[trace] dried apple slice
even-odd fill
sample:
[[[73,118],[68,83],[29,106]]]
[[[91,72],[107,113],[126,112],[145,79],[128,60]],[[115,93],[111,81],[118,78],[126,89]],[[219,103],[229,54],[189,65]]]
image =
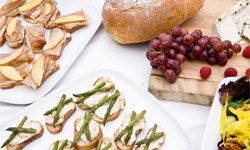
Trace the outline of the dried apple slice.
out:
[[[22,48],[20,48],[8,56],[4,58],[0,59],[0,65],[5,65],[10,63],[16,60],[22,53],[24,49]]]
[[[18,17],[14,17],[16,18],[12,18],[9,22],[7,26],[7,30],[6,31],[9,36],[11,36],[15,30],[18,22],[18,20],[19,22]]]
[[[47,16],[51,14],[52,10],[52,5],[50,3],[46,2],[44,5],[44,12],[43,12],[45,16]]]
[[[10,66],[1,66],[0,69],[2,75],[11,80],[18,81],[24,80],[23,79],[23,77],[18,73],[14,67]]]
[[[32,0],[28,2],[19,7],[18,10],[21,12],[23,12],[31,10],[43,3],[44,0]]]
[[[23,4],[26,0],[10,0],[8,1],[7,2],[7,3],[1,7],[0,11],[0,15],[15,16],[19,15],[18,14],[17,7],[18,7]]]
[[[61,30],[59,29],[55,29],[51,31],[51,35],[48,42],[47,43],[44,47],[43,50],[48,50],[53,48],[57,46],[64,37],[65,33]]]
[[[32,78],[39,87],[42,84],[43,78],[45,71],[45,56],[42,54],[35,62],[33,66],[32,67],[31,74]]]
[[[55,23],[58,24],[72,23],[76,22],[80,22],[85,21],[85,17],[80,15],[69,15],[67,16],[61,16],[55,20]]]

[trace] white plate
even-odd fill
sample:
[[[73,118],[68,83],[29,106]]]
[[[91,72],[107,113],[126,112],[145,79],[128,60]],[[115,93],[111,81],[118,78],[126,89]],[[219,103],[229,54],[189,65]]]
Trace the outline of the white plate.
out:
[[[57,5],[62,14],[67,14],[78,10],[83,9],[88,16],[89,22],[88,26],[82,28],[72,34],[72,39],[70,43],[66,46],[60,59],[59,60],[60,65],[60,69],[45,81],[43,85],[38,89],[34,90],[30,88],[23,85],[14,87],[15,88],[4,90],[0,89],[0,93],[1,101],[8,103],[17,104],[28,104],[33,102],[39,99],[49,92],[57,83],[63,76],[72,64],[77,58],[83,50],[98,28],[102,21],[100,4],[98,3],[94,6],[93,0],[57,0],[58,5]],[[2,52],[7,52],[11,50],[6,44],[0,48]],[[6,2],[4,1],[0,1],[0,7]],[[23,24],[25,22],[22,20]]]
[[[221,140],[220,131],[220,124],[222,107],[223,107],[219,99],[220,99],[220,95],[218,91],[220,89],[221,85],[225,83],[229,83],[231,81],[235,81],[240,78],[234,77],[229,77],[231,78],[226,78],[221,81],[218,88],[215,96],[213,102],[210,112],[207,125],[205,131],[202,142],[201,146],[201,150],[218,150],[217,143]]]
[[[11,126],[14,126],[18,124],[24,115],[27,115],[29,119],[38,120],[44,125],[44,118],[43,114],[49,109],[53,107],[59,100],[62,94],[66,94],[68,97],[75,93],[82,92],[88,89],[98,77],[110,77],[115,84],[117,89],[121,91],[124,95],[126,99],[126,106],[119,117],[114,121],[110,122],[103,128],[105,137],[111,137],[116,129],[118,128],[124,115],[131,113],[134,109],[137,113],[145,109],[147,112],[145,116],[146,118],[146,127],[140,135],[138,139],[142,139],[145,135],[150,127],[151,127],[156,123],[162,127],[166,132],[166,139],[165,143],[162,148],[162,150],[193,150],[193,145],[191,141],[186,133],[183,129],[177,122],[168,112],[164,110],[159,101],[148,92],[124,76],[115,72],[107,70],[100,71],[94,72],[80,78],[69,84],[64,86],[53,92],[44,97],[40,100],[31,105],[13,117],[6,123],[0,127],[0,145],[4,142],[10,133],[6,132],[5,129]],[[43,136],[39,139],[33,142],[26,147],[26,149],[44,149],[48,149],[49,145],[53,142],[59,139],[67,138],[71,140],[73,139],[73,123],[76,118],[83,115],[83,110],[77,109],[76,113],[67,121],[62,132],[56,135],[53,135],[48,132],[46,128]]]

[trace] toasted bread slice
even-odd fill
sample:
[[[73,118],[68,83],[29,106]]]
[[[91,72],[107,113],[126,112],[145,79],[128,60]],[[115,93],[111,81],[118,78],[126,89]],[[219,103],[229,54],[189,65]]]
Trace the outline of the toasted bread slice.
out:
[[[75,147],[70,148],[70,147],[72,143],[72,141],[68,140],[67,141],[67,145],[63,148],[66,150],[75,150]],[[58,147],[60,147],[60,145],[66,140],[59,140],[59,144]],[[50,150],[53,150],[55,142],[51,145]]]
[[[26,139],[20,143],[13,142],[14,139],[15,141],[15,137],[10,143],[10,145],[9,143],[6,147],[7,150],[18,150],[22,149],[27,145],[33,141],[39,138],[43,135],[44,129],[40,122],[36,121],[31,121],[27,122],[24,122],[26,123],[22,126],[26,128],[31,127],[27,124],[30,123],[32,123],[37,125],[36,130],[37,130],[36,133],[31,136],[27,139]],[[17,136],[19,136],[20,134],[24,134],[22,135],[26,134],[26,135],[29,133],[18,133]]]
[[[160,148],[163,144],[165,140],[165,133],[164,136],[160,138],[155,141],[153,141],[150,143],[148,149],[159,150],[160,150]],[[136,150],[144,150],[146,145],[147,144],[143,144],[138,146],[137,145]],[[158,133],[160,132],[164,132],[164,131],[161,127],[157,126],[156,132]],[[153,128],[154,127],[150,128],[146,136],[146,138],[150,138],[149,137],[153,129]],[[153,146],[151,143],[154,143]]]
[[[46,122],[46,126],[49,132],[53,134],[56,134],[61,132],[66,121],[73,115],[76,110],[76,106],[75,105],[73,109],[70,109],[65,113],[63,118],[64,118],[62,123],[61,123],[58,125],[54,125]]]
[[[98,133],[90,143],[84,143],[81,138],[80,140],[76,145],[76,149],[79,150],[91,150],[97,147],[99,141],[103,136],[102,130],[100,126],[101,125],[97,125],[100,127],[98,127],[99,129]],[[74,123],[74,136],[77,136],[78,132],[77,130],[77,126],[81,121],[83,118],[84,117],[80,117],[76,119]],[[93,131],[90,130],[91,135],[94,133],[92,132],[97,132],[95,131],[97,130]],[[96,124],[98,123],[93,120],[90,120],[96,123],[94,124]],[[91,121],[89,125],[91,126]],[[91,127],[90,128],[91,130]]]
[[[142,118],[140,121],[135,124],[133,128],[133,132],[131,136],[131,138],[128,143],[127,145],[124,140],[124,139],[127,134],[123,135],[123,138],[122,136],[121,140],[115,142],[117,147],[120,149],[125,150],[132,150],[136,141],[137,136],[138,136],[145,126],[146,122],[145,118]],[[114,132],[114,137],[116,137],[127,125],[130,121],[131,115],[130,113],[129,115],[127,115],[123,118],[121,127],[117,129],[115,133]],[[135,137],[133,140],[132,137]]]

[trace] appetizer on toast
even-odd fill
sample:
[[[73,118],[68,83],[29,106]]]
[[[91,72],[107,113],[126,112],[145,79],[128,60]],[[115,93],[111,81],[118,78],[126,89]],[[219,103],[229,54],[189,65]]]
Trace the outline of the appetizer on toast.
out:
[[[145,110],[136,115],[136,112],[133,111],[131,114],[125,116],[122,121],[121,125],[116,131],[114,134],[115,140],[115,142],[118,148],[124,150],[132,150],[134,147],[135,142],[140,132],[144,129],[146,122],[144,116],[146,112]]]
[[[103,138],[99,140],[98,145],[96,150],[118,150],[118,149],[114,141],[112,140],[114,139],[108,138]]]
[[[2,148],[6,146],[6,149],[9,150],[18,150],[22,149],[27,145],[33,141],[39,138],[43,135],[44,130],[43,127],[40,122],[36,121],[31,121],[33,120],[27,121],[28,117],[27,119],[26,115],[18,125],[17,127],[11,127],[7,129],[7,131],[11,131],[12,133],[9,137],[3,144],[1,147]]]
[[[49,132],[55,134],[56,134],[62,131],[64,124],[76,110],[76,106],[72,98],[66,99],[66,95],[62,95],[62,96],[59,102],[56,106],[49,110],[43,115],[47,117],[45,118],[46,122],[46,126]]]
[[[43,26],[39,25],[33,25],[29,26],[26,26],[25,44],[33,53],[37,53],[41,52],[41,51],[43,47],[46,43],[45,38],[45,28],[44,30]]]
[[[0,18],[0,46],[2,46],[4,44],[5,40],[6,25],[7,17],[4,15],[3,14]]]
[[[103,77],[97,79],[92,88],[88,91],[84,93],[78,94],[74,94],[74,96],[78,98],[76,102],[81,109],[85,110],[89,110],[90,113],[94,113],[93,119],[97,121],[99,123],[105,124],[107,121],[111,121],[116,119],[124,108],[125,106],[125,98],[123,94],[121,94],[117,89],[114,93],[115,87],[115,86],[113,82],[108,78],[103,78]]]
[[[20,65],[15,67],[9,66],[0,66],[0,88],[5,89],[12,88],[13,86],[21,84],[21,83],[26,76],[28,75],[29,71],[29,67],[30,67],[28,63],[24,63]]]
[[[56,141],[51,145],[50,150],[75,150],[75,147],[70,147],[72,143],[72,142],[66,139],[67,140],[62,140]]]
[[[155,123],[154,127],[149,130],[145,138],[142,140],[136,143],[137,147],[136,146],[136,150],[160,150],[160,148],[164,142],[165,138],[165,134],[163,129],[156,124]]]
[[[41,86],[44,81],[51,75],[59,69],[59,64],[51,58],[46,56],[43,54],[41,54],[40,57],[32,62],[32,67],[29,74],[24,80],[22,83],[34,89],[36,89]]]
[[[23,26],[21,25],[21,21],[17,18],[19,17],[15,17],[13,18],[11,17],[7,19],[7,26],[5,36],[5,38],[9,47],[13,48],[17,48],[21,46],[23,43],[25,34],[25,30]]]
[[[81,28],[86,25],[87,25],[87,20],[85,15],[83,11],[84,10],[81,10],[77,11],[68,15],[59,16],[55,21],[56,22],[54,22],[56,26],[57,26],[63,30],[67,32],[70,32],[71,33]]]
[[[23,2],[24,4],[26,0],[8,0],[0,9],[0,16],[5,15],[9,17],[14,17],[19,15],[19,12],[17,8],[23,4]]]
[[[71,38],[71,34],[64,31],[58,28],[54,29],[52,29],[50,33],[50,36],[46,44],[44,45],[43,50],[42,50],[45,55],[48,56],[52,57],[54,59],[58,59],[60,57],[65,46],[70,42]]]
[[[93,114],[89,113],[86,112],[84,116],[85,117],[80,117],[75,120],[74,125],[74,140],[71,146],[72,147],[76,146],[76,149],[81,150],[92,150],[92,149],[97,147],[98,143],[98,142],[102,137],[103,135],[102,130],[99,124],[94,120],[93,119]]]
[[[222,85],[220,89],[219,88],[220,98],[221,102],[223,106],[222,111],[220,125],[220,134],[222,138],[222,139],[218,144],[218,149],[221,150],[246,150],[250,149],[250,143],[249,145],[250,137],[250,81],[249,77],[244,77],[237,80],[237,81]]]

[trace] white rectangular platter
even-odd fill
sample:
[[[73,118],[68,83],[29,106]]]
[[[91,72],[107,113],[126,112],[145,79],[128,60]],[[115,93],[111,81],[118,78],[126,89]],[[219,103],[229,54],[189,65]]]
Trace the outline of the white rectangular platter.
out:
[[[98,77],[110,77],[115,84],[117,89],[122,93],[123,93],[126,99],[126,104],[125,108],[117,119],[111,122],[108,122],[105,127],[102,127],[103,131],[105,137],[111,137],[115,131],[119,126],[124,115],[131,113],[134,109],[137,113],[143,110],[148,110],[145,116],[146,120],[146,127],[139,136],[138,140],[144,138],[149,128],[150,128],[156,123],[164,129],[166,133],[166,139],[164,144],[161,149],[164,150],[193,150],[193,146],[192,142],[189,137],[183,129],[161,105],[159,101],[148,92],[124,76],[115,72],[107,70],[103,70],[101,71],[93,72],[76,80],[71,83],[60,88],[44,97],[38,101],[29,106],[25,109],[17,114],[4,124],[0,126],[0,143],[3,143],[9,135],[10,133],[6,132],[5,129],[11,126],[16,126],[23,116],[27,115],[29,119],[36,120],[40,121],[45,127],[45,123],[43,114],[49,109],[56,105],[62,94],[66,94],[68,98],[74,93],[83,92],[89,88],[94,82]],[[48,149],[50,144],[57,140],[62,139],[68,139],[73,140],[73,124],[75,119],[80,116],[84,116],[84,111],[77,108],[77,111],[69,119],[66,123],[62,132],[56,135],[51,134],[45,129],[44,135],[39,139],[35,141],[28,145],[25,149],[29,150],[38,149]]]
[[[239,78],[235,77],[229,77],[231,78],[226,78],[221,81],[217,89],[216,95],[215,95],[212,106],[210,112],[207,125],[205,131],[202,142],[201,146],[201,150],[218,150],[217,143],[221,140],[220,131],[220,124],[222,108],[223,107],[219,100],[220,98],[219,90],[222,84],[223,85],[224,83],[228,83],[231,81],[235,81]]]
[[[1,97],[0,101],[8,103],[17,104],[28,104],[33,102],[39,99],[49,92],[57,83],[63,76],[80,54],[84,48],[93,36],[96,31],[100,25],[102,20],[101,13],[101,7],[99,6],[103,2],[98,3],[96,0],[96,5],[94,5],[93,0],[57,0],[57,6],[61,12],[61,14],[68,14],[76,11],[82,9],[86,14],[88,18],[88,25],[76,31],[72,35],[72,39],[70,43],[66,46],[60,59],[59,58],[60,69],[45,81],[43,85],[39,88],[35,90],[25,86],[21,85],[22,86],[17,86],[11,89],[6,89],[4,90],[0,89],[0,97]],[[10,48],[6,44],[1,48],[1,52],[10,52]],[[7,1],[0,1],[0,6],[1,6]],[[26,23],[23,21],[22,19],[22,23]]]

